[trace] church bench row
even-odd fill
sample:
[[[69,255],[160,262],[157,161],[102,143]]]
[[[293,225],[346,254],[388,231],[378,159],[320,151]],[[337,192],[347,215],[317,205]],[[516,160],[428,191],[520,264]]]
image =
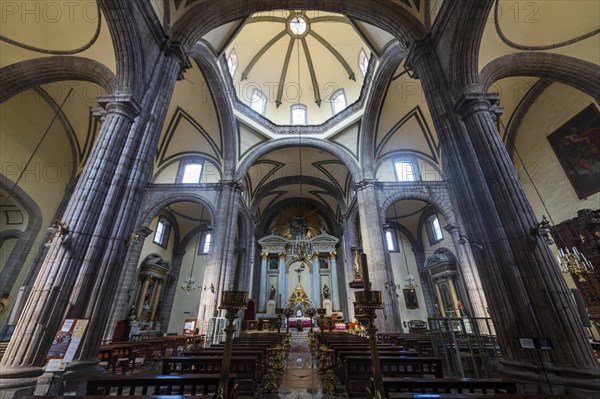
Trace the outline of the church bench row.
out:
[[[573,396],[569,395],[530,394],[495,394],[491,395],[487,394],[470,394],[466,395],[446,394],[443,393],[437,394],[407,393],[392,393],[385,398],[387,399],[422,399],[426,398],[431,399],[455,399],[459,398],[478,399],[573,399]]]
[[[171,357],[163,358],[162,371],[162,375],[176,375],[202,373],[203,374],[220,374],[223,358],[220,356],[204,356],[202,357]],[[258,356],[237,356],[237,354],[233,354],[231,360],[229,371],[236,375],[236,382],[242,392],[251,392],[256,388],[256,384],[261,380],[262,374]]]
[[[135,395],[215,395],[217,391],[220,377],[219,374],[194,374],[192,375],[177,375],[173,376],[155,375],[133,375],[101,376],[88,379],[86,389],[86,395],[132,396]],[[237,393],[236,375],[230,373],[228,383],[228,398],[235,398]]]
[[[515,381],[506,379],[496,378],[445,378],[423,379],[384,377],[383,382],[386,397],[391,398],[398,394],[409,393],[432,394],[454,394],[458,395],[467,394],[491,395],[506,394],[514,395],[517,394],[517,386]],[[373,386],[373,379],[371,379],[371,384],[369,388],[369,398],[372,398]]]
[[[411,357],[379,356],[381,372],[384,377],[394,377],[433,378],[443,378],[443,372],[441,359],[432,357]],[[344,371],[343,376],[348,392],[364,392],[366,388],[370,385],[370,378],[372,377],[371,358],[370,356],[347,356],[343,368]]]
[[[213,399],[217,397],[214,393],[209,395],[139,395],[127,396],[127,399]],[[20,399],[109,399],[114,398],[115,395],[87,395],[85,396],[26,396]]]

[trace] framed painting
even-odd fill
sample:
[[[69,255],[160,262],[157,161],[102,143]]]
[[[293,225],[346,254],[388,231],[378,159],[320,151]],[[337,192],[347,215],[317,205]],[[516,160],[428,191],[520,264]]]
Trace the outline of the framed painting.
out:
[[[414,289],[403,289],[403,293],[406,306],[407,309],[418,309],[419,307],[416,292]]]
[[[591,104],[550,134],[547,137],[562,167],[578,197],[583,199],[600,191],[600,112],[595,105]]]

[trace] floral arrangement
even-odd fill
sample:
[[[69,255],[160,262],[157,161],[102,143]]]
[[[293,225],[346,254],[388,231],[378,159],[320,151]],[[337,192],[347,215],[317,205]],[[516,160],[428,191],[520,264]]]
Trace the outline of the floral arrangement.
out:
[[[313,307],[309,307],[305,312],[310,318],[314,317],[317,313],[317,309]]]
[[[286,318],[288,318],[294,314],[294,313],[293,309],[289,307],[285,307],[283,311],[283,315],[284,314]]]

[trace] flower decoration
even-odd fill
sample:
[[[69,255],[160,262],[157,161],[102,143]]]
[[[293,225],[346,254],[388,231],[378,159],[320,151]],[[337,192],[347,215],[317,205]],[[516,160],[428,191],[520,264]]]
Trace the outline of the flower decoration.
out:
[[[317,314],[317,309],[313,307],[309,307],[305,312],[308,316],[312,318],[313,317]]]
[[[283,313],[284,314],[286,318],[288,318],[293,315],[293,309],[289,307],[285,307]]]

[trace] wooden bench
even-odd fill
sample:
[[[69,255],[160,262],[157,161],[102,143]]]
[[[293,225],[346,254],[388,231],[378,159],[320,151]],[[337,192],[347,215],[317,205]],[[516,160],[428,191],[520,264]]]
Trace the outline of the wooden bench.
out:
[[[459,394],[476,394],[485,395],[508,394],[512,395],[517,394],[517,387],[516,382],[511,380],[498,378],[475,378],[477,379],[464,378],[460,379],[452,378],[419,379],[384,377],[383,381],[386,397],[391,397],[395,394],[402,393],[436,393]],[[372,392],[373,383],[371,379],[371,386],[370,391]]]
[[[101,376],[92,378],[87,380],[86,395],[132,396],[137,395],[215,395],[217,392],[220,378],[219,374],[194,374],[192,375],[169,375],[165,376],[159,375],[135,375]],[[235,398],[237,391],[237,387],[235,382],[236,374],[230,374],[228,384],[228,398]]]
[[[437,394],[407,393],[399,393],[395,394],[391,394],[387,399],[424,399],[424,394],[430,399],[455,399],[458,397],[472,399],[546,399],[573,399],[573,395],[560,395],[538,394],[496,394],[492,395],[482,394],[465,395],[445,394],[441,393]]]
[[[164,395],[135,395],[133,396],[128,396],[128,399],[212,399],[216,398],[216,395],[171,395],[167,397]],[[20,399],[107,399],[114,398],[114,396],[106,395],[93,395],[89,396],[26,396]]]
[[[162,375],[182,374],[207,373],[220,374],[222,362],[222,356],[203,356],[201,357],[168,357],[162,359]],[[256,356],[237,356],[234,354],[231,359],[229,371],[236,375],[236,381],[240,391],[247,392],[251,392],[256,388],[256,384],[260,381],[262,376],[259,372],[259,358]]]
[[[380,356],[381,372],[384,377],[401,377],[424,378],[443,378],[443,373],[441,359],[432,357],[394,357]],[[370,386],[370,380],[372,376],[371,361],[370,356],[346,356],[344,371],[344,379],[348,392],[365,392],[366,388]]]

